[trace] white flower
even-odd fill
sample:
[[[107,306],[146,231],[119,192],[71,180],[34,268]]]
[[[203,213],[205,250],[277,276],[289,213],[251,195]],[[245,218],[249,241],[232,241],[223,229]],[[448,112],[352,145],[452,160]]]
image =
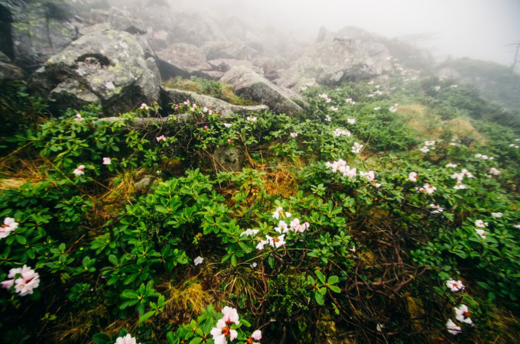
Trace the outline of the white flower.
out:
[[[467,185],[464,185],[459,182],[458,181],[454,187],[454,189],[459,190],[468,188],[465,186]]]
[[[455,164],[450,163],[445,166],[448,168],[455,168],[458,166]]]
[[[374,107],[374,110],[377,111],[381,109],[381,107]]]
[[[9,280],[1,282],[3,287],[8,289],[15,285],[15,290],[20,296],[24,296],[29,294],[33,294],[34,290],[39,286],[40,279],[39,278],[39,274],[27,266],[25,265],[21,268],[17,268],[11,269],[8,275]]]
[[[493,175],[497,176],[501,174],[501,171],[493,167],[491,168],[489,173]]]
[[[4,219],[4,223],[0,227],[0,239],[7,237],[10,233],[18,228],[18,223],[14,221],[16,220],[14,218],[10,218],[8,217]]]
[[[333,106],[332,106],[329,108],[333,111],[338,111],[338,108]]]
[[[427,147],[425,146],[421,148],[420,147],[420,151],[424,153],[426,153],[430,151],[431,150]]]
[[[256,235],[259,231],[260,230],[256,230],[248,229],[246,230],[239,235],[242,236],[249,236]]]
[[[356,102],[351,99],[353,98],[347,98],[346,101],[346,103],[351,104],[355,104]]]
[[[254,262],[250,265],[252,269],[253,268],[256,268],[257,267],[257,263],[255,262]]]
[[[417,182],[418,180],[418,174],[415,172],[410,172],[408,178],[409,180],[413,182]]]
[[[432,194],[437,188],[435,186],[428,184],[430,183],[425,183],[422,188],[417,188],[418,191],[428,194]]]
[[[158,142],[162,141],[166,141],[166,137],[164,135],[160,135],[162,136],[156,137],[156,139]]]
[[[261,250],[263,250],[265,245],[269,243],[268,242],[267,240],[260,240],[256,247],[256,249]]]
[[[203,263],[204,259],[204,258],[199,256],[195,258],[194,261],[194,265],[196,266]]]
[[[275,231],[277,231],[279,233],[286,233],[289,229],[287,223],[284,221],[279,221],[278,226],[279,227],[275,227]]]
[[[459,145],[455,142],[450,142],[449,146],[450,145],[451,146],[455,146]]]
[[[398,105],[397,103],[395,104],[389,108],[389,111],[393,113],[397,112],[398,108],[399,103]]]
[[[251,338],[253,338],[255,340],[260,341],[262,338],[262,334],[260,330],[257,330],[252,333]]]
[[[360,153],[361,150],[364,146],[356,142],[354,142],[354,145],[352,147],[352,153],[356,154]]]
[[[430,208],[435,209],[430,213],[434,214],[438,214],[443,212],[444,210],[440,205],[436,205],[432,203],[431,205],[430,203]]]
[[[343,135],[349,137],[351,136],[351,133],[349,131],[339,128],[338,128],[334,130],[333,135],[336,137],[342,136]]]
[[[143,103],[142,103],[140,107],[141,110],[148,110],[149,108],[147,104]]]
[[[78,113],[74,116],[77,117],[73,119],[76,121],[80,121],[84,119],[81,114]]]
[[[238,313],[236,309],[231,307],[225,306],[221,311],[224,315],[224,317],[220,320],[222,320],[227,324],[235,323],[236,325],[240,325],[239,317]]]
[[[349,124],[353,124],[352,125],[356,123],[356,120],[352,118],[348,118],[350,119],[347,119],[347,123]]]
[[[290,135],[291,137],[296,138],[298,135],[298,133],[296,132],[292,132]]]
[[[456,325],[451,319],[449,319],[446,324],[447,331],[454,335],[460,334],[462,330],[460,326]]]
[[[454,309],[456,314],[456,318],[458,321],[472,325],[473,323],[470,316],[469,310],[467,306],[463,304],[461,304],[458,309],[455,307]]]
[[[514,225],[513,227],[519,229],[520,229],[520,224],[516,224],[518,225]]]
[[[214,344],[227,344],[227,337],[229,337],[229,340],[232,341],[237,338],[238,334],[237,331],[230,328],[223,319],[220,319],[217,323],[217,327],[213,328],[210,333],[213,336]]]
[[[463,284],[460,280],[456,281],[452,279],[450,279],[446,282],[446,286],[453,292],[457,292],[462,290],[465,288]]]
[[[208,108],[206,107],[204,107],[203,110],[204,113],[207,113],[208,112]]]
[[[503,217],[503,213],[499,212],[495,212],[491,213],[492,216],[498,218],[499,218]]]
[[[111,158],[107,157],[104,157],[103,160],[103,164],[106,165],[110,165],[111,163]]]
[[[434,146],[436,143],[436,141],[426,141],[424,142],[425,146]]]
[[[476,155],[475,153],[475,158],[481,158],[482,156],[482,154],[478,153]]]
[[[379,323],[376,325],[376,329],[378,332],[382,332],[384,327],[384,325]]]
[[[325,118],[325,122],[326,121],[330,122],[331,120],[331,118],[328,114]]]
[[[249,121],[254,121],[252,122],[257,121],[257,117],[255,116],[248,116],[247,119]]]
[[[278,248],[286,244],[285,239],[284,241],[285,234],[282,235],[277,237],[272,237],[268,235],[266,235],[266,239],[268,243],[270,246]]]
[[[439,86],[435,86],[434,89],[436,91],[440,91],[441,87]]]
[[[475,226],[482,228],[484,228],[488,226],[488,223],[483,221],[484,220],[476,220],[475,222]]]
[[[484,239],[486,239],[486,235],[487,235],[486,231],[481,229],[475,229],[476,233]]]
[[[280,216],[290,218],[292,214],[289,212],[284,212],[283,208],[282,207],[278,207],[272,214],[272,217],[275,219],[279,219]]]
[[[120,337],[116,339],[116,343],[114,344],[137,344],[136,341],[135,337],[134,339],[130,334],[128,334],[124,337]]]
[[[80,165],[72,172],[77,176],[84,175],[84,170],[85,166],[84,165]]]
[[[227,128],[231,127],[233,125],[230,123],[224,123],[224,126]]]

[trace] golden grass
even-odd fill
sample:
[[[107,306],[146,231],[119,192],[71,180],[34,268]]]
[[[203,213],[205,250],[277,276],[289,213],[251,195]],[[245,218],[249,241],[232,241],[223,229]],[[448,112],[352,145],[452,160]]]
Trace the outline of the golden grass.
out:
[[[104,202],[114,202],[120,200],[126,200],[135,195],[137,191],[136,186],[136,181],[137,181],[144,177],[148,172],[144,169],[139,169],[135,170],[126,170],[122,173],[109,179],[109,185],[110,191],[106,192],[101,198]]]
[[[406,105],[399,106],[399,113],[405,120],[410,127],[417,131],[420,137],[430,139],[439,139],[444,132],[442,122],[438,116],[430,114],[427,107],[419,104],[410,104]]]
[[[469,139],[479,144],[485,145],[486,141],[482,134],[481,134],[476,130],[468,119],[462,118],[456,118],[445,122],[450,131],[454,134],[454,138],[464,141],[468,141],[466,140]]]
[[[175,285],[170,281],[157,286],[157,288],[166,297],[167,305],[165,308],[167,313],[173,317],[184,322],[200,314],[205,307],[213,301],[213,298],[209,291],[205,290],[199,280],[195,278],[189,278],[180,283]]]

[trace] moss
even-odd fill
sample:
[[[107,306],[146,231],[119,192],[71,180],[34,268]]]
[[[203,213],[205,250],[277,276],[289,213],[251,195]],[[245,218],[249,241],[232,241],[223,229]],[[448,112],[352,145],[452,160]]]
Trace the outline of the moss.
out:
[[[180,77],[178,77],[164,82],[163,84],[165,87],[189,91],[210,96],[227,102],[235,105],[244,106],[258,105],[258,103],[253,101],[244,99],[234,93],[233,86],[224,83],[220,83],[216,81],[199,78],[184,79]]]

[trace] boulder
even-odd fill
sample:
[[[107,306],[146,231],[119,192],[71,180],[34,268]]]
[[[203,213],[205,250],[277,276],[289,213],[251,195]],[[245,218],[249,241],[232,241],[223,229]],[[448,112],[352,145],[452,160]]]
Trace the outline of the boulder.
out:
[[[163,79],[167,79],[179,76],[185,78],[189,78],[193,76],[204,77],[208,77],[208,75],[204,72],[212,69],[211,65],[207,63],[204,55],[196,46],[184,43],[178,43],[170,46],[166,49],[157,52],[159,68]]]
[[[205,55],[207,60],[223,59],[246,60],[251,60],[260,53],[252,48],[242,43],[237,42],[221,41],[211,41],[203,45],[200,49]]]
[[[4,51],[18,66],[27,71],[33,71],[39,67],[51,56],[61,51],[78,37],[78,26],[74,9],[65,3],[60,1],[32,2],[0,0],[0,46],[0,50]]]
[[[265,105],[247,106],[242,106],[231,104],[222,100],[205,95],[198,94],[194,92],[162,87],[161,90],[161,96],[163,107],[166,107],[167,105],[172,103],[177,104],[188,100],[192,103],[196,104],[200,107],[206,107],[215,111],[220,111],[223,119],[234,113],[243,114],[258,113],[269,110],[269,107]]]
[[[353,81],[372,78],[387,74],[393,74],[394,70],[391,61],[391,55],[381,39],[376,36],[357,28],[348,27],[336,33],[330,33],[322,29],[315,44],[314,44],[282,74],[277,84],[297,91],[308,84],[316,84],[334,86],[346,81]]]
[[[161,80],[150,67],[151,63],[146,58],[144,49],[132,35],[126,32],[108,30],[95,32],[80,38],[63,51],[49,59],[44,66],[35,72],[31,81],[32,88],[47,98],[50,103],[55,109],[62,110],[69,107],[78,108],[88,104],[100,104],[106,114],[111,114],[129,111],[142,103],[151,104],[159,99],[159,87]]]
[[[219,81],[230,84],[235,88],[235,93],[247,99],[253,100],[266,105],[273,111],[293,115],[302,111],[302,108],[291,99],[297,99],[297,96],[290,91],[277,86],[256,73],[242,66],[231,68]]]
[[[244,159],[244,154],[240,150],[235,147],[218,147],[213,154],[213,158],[214,158],[217,164],[216,169],[218,170],[231,171],[240,171],[242,167]]]
[[[95,22],[100,23],[107,22],[111,29],[119,31],[124,31],[128,32],[132,34],[142,35],[147,33],[147,29],[144,23],[139,19],[132,13],[126,10],[123,10],[115,7],[111,7],[109,11],[102,10],[100,9],[92,10],[91,15],[91,19]]]
[[[7,80],[22,80],[25,78],[25,74],[23,70],[16,66],[10,63],[11,62],[9,58],[0,51],[0,82]]]
[[[259,74],[263,74],[263,69],[257,67],[250,61],[246,60],[224,59],[216,59],[208,61],[214,70],[219,71],[224,73],[237,66],[243,66]]]

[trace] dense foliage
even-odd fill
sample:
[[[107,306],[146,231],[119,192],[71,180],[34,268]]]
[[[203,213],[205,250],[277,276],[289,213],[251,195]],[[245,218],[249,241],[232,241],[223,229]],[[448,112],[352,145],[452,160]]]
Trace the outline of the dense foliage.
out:
[[[0,336],[5,343],[39,342],[110,343],[130,334],[142,343],[241,343],[305,343],[446,342],[513,343],[520,328],[517,317],[520,286],[518,183],[520,175],[520,141],[511,129],[485,120],[490,104],[465,102],[472,91],[440,80],[410,74],[385,84],[361,83],[330,90],[316,88],[305,90],[306,111],[297,117],[269,113],[225,118],[188,102],[171,107],[169,118],[158,118],[158,108],[144,106],[115,120],[104,120],[98,107],[70,111],[5,140],[0,199],[1,240],[0,281],[6,281],[0,300]],[[217,149],[236,148],[243,153],[244,168],[235,172],[214,156]]]

